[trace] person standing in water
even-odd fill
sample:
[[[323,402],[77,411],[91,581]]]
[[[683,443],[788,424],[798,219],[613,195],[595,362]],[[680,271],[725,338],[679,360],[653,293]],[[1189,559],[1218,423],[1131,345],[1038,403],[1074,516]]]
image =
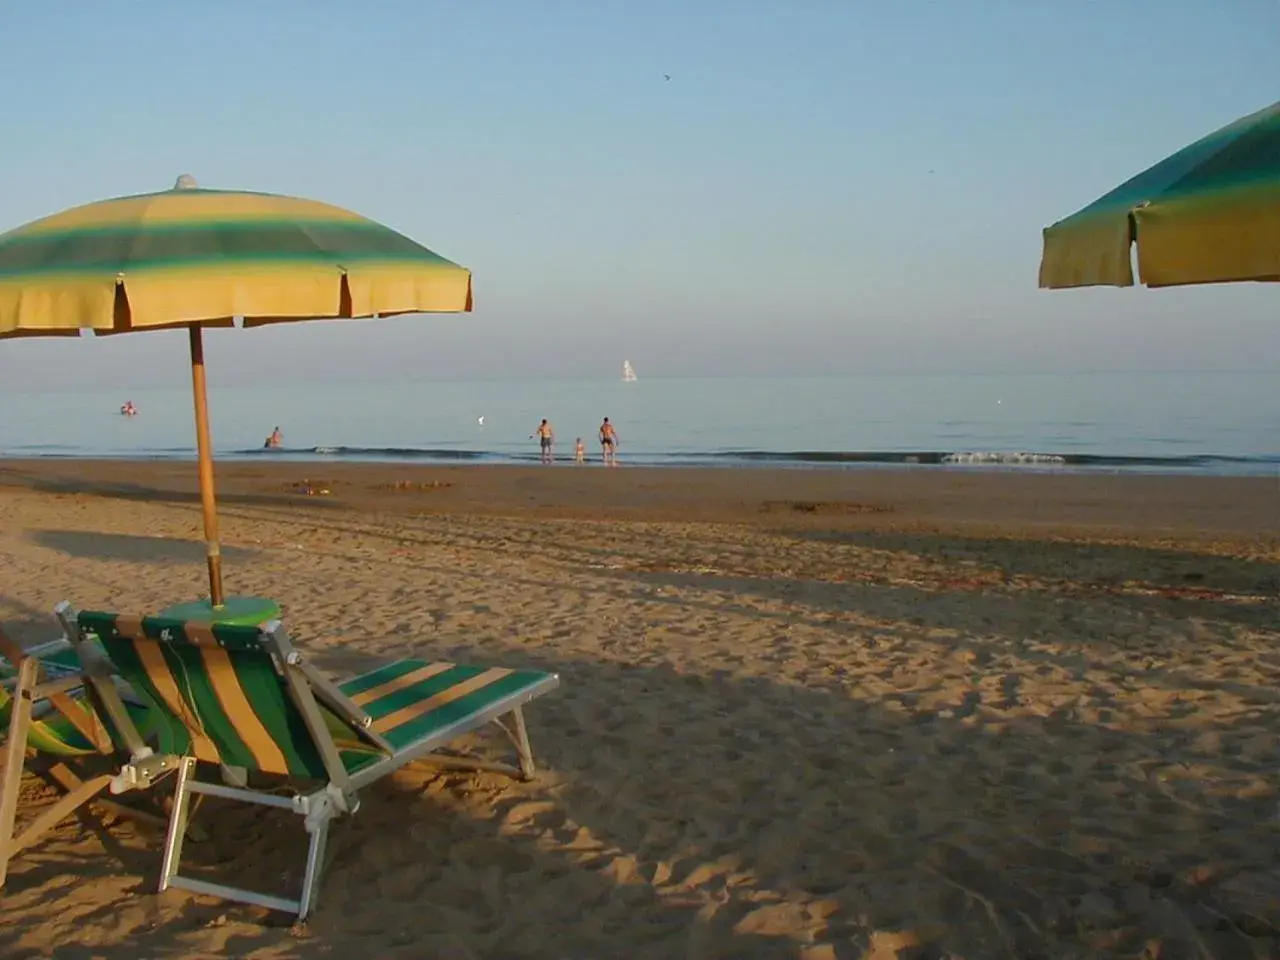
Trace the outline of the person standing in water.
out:
[[[577,464],[581,464],[585,463],[585,446],[581,437],[577,437],[575,444],[575,461]]]
[[[539,440],[542,464],[550,464],[553,460],[553,451],[554,431],[547,419],[543,418],[535,433]]]
[[[278,448],[282,446],[283,438],[279,427],[275,426],[272,432],[264,443],[264,448]]]
[[[608,417],[604,417],[599,430],[599,439],[602,449],[602,458],[605,465],[612,466],[617,466],[616,451],[618,436]]]

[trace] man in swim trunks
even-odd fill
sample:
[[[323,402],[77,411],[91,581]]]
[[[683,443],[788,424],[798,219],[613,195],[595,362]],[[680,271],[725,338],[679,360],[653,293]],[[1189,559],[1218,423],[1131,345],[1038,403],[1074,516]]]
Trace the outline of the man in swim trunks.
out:
[[[602,449],[602,458],[605,465],[617,466],[616,455],[616,449],[618,438],[616,431],[609,418],[605,416],[599,429],[599,438]]]
[[[536,430],[535,435],[539,438],[541,454],[541,462],[545,464],[553,463],[553,450],[554,430],[545,417]]]

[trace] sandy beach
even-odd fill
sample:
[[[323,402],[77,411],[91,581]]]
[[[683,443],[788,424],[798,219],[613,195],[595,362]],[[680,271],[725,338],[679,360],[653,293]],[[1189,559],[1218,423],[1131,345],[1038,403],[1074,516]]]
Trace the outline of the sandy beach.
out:
[[[129,823],[64,822],[51,839],[14,861],[0,904],[2,957],[478,958],[961,958],[1272,957],[1280,955],[1280,875],[1275,866],[1280,810],[1280,485],[1275,478],[987,473],[958,470],[700,470],[233,463],[218,468],[227,589],[279,599],[292,632],[323,668],[341,674],[402,656],[556,670],[563,685],[527,712],[541,775],[532,783],[413,767],[368,792],[360,813],[336,827],[318,912],[304,930],[264,911],[175,891],[154,895],[161,836]],[[55,637],[54,604],[145,612],[205,591],[194,466],[183,463],[8,461],[0,463],[0,628],[27,644]],[[208,804],[200,814],[209,838],[186,847],[194,872],[268,886],[294,881],[302,857],[298,818]],[[33,782],[27,801],[47,802]]]

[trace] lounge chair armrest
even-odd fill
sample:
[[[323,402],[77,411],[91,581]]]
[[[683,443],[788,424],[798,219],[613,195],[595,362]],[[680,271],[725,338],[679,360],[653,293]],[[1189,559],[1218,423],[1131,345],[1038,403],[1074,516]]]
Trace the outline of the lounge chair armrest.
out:
[[[392,745],[372,729],[373,718],[364,711],[342,692],[336,684],[295,651],[291,656],[288,665],[302,673],[317,699],[343,719],[347,721],[374,744],[389,751],[393,750]]]

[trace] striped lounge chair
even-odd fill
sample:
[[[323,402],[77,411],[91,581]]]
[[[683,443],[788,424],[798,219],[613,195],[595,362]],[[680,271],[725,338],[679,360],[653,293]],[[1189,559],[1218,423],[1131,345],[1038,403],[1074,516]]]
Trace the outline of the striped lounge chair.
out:
[[[0,723],[5,729],[0,777],[0,888],[5,882],[11,857],[31,845],[68,816],[90,803],[115,816],[125,816],[163,826],[165,821],[154,814],[100,797],[114,781],[113,773],[101,773],[87,777],[75,768],[85,759],[102,755],[128,757],[146,770],[151,753],[138,730],[146,725],[145,709],[139,704],[124,704],[114,686],[108,688],[106,703],[87,693],[84,672],[72,646],[63,639],[25,650],[0,632]],[[30,753],[32,770],[65,794],[17,832],[18,796]]]
[[[314,910],[330,821],[357,810],[359,790],[418,759],[532,778],[534,767],[521,707],[559,684],[556,674],[408,660],[395,661],[339,684],[323,676],[292,643],[279,620],[256,626],[237,626],[73,610],[66,604],[59,606],[59,617],[77,623],[79,644],[99,642],[120,675],[151,709],[160,752],[177,758],[177,784],[161,868],[159,891],[172,887],[293,913],[302,921]],[[207,795],[290,810],[303,817],[309,843],[300,892],[296,900],[180,875],[179,864],[191,796]],[[441,747],[494,720],[513,742],[519,759],[516,766],[436,753]],[[286,777],[293,796],[249,788],[249,773]],[[241,781],[216,783],[199,777],[203,765],[242,773]]]

